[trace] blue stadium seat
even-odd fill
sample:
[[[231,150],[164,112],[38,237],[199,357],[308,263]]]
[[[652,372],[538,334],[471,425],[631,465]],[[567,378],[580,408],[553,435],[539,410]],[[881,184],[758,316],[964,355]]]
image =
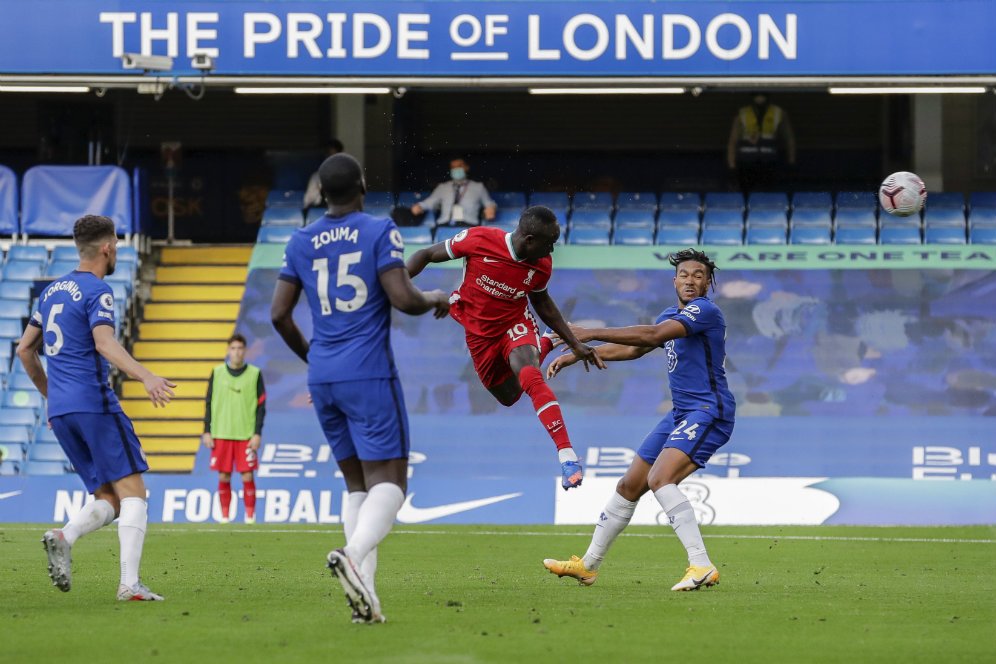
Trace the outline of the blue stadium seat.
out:
[[[833,208],[833,202],[832,193],[825,191],[811,191],[809,192],[798,192],[793,195],[792,204],[794,210],[806,209],[829,210]]]
[[[714,226],[709,228],[704,228],[702,232],[702,244],[715,245],[741,245],[743,232],[741,227],[733,226]]]
[[[969,226],[996,226],[996,208],[973,208],[969,220]]]
[[[619,192],[616,202],[617,210],[651,210],[655,212],[658,208],[658,198],[656,193],[652,192]]]
[[[924,242],[928,244],[966,244],[966,232],[964,226],[959,227],[949,226],[935,226],[925,228]]]
[[[704,203],[706,210],[712,209],[737,210],[741,211],[745,208],[743,195],[738,192],[709,192],[705,194]]]
[[[878,204],[876,192],[871,191],[843,191],[837,193],[836,204],[838,211],[842,209],[875,209]]]
[[[58,441],[53,429],[49,428],[46,423],[41,423],[34,431],[32,438],[34,443],[58,444]]]
[[[9,408],[5,407],[0,410],[0,425],[9,426],[24,426],[30,429],[35,427],[37,420],[35,411],[30,408]]]
[[[426,225],[410,226],[398,227],[405,244],[432,244],[432,233],[430,228]]]
[[[27,460],[26,447],[20,444],[12,444],[0,441],[7,449],[7,453],[4,457],[4,462],[9,462],[22,463]]]
[[[514,230],[517,226],[523,210],[521,209],[503,208],[499,208],[496,213],[496,218],[487,224],[501,227],[507,230]]]
[[[845,208],[837,210],[834,221],[838,226],[842,224],[851,225],[866,225],[877,226],[877,220],[874,208]]]
[[[786,226],[764,225],[749,225],[747,229],[746,238],[746,243],[753,245],[761,244],[766,245],[786,244]]]
[[[533,192],[529,198],[529,206],[542,205],[555,210],[564,210],[569,209],[570,205],[567,192]],[[563,221],[565,220],[558,215],[558,220]]]
[[[577,245],[608,245],[610,238],[610,227],[603,227],[584,226],[572,228],[568,237],[568,244]]]
[[[13,390],[9,389],[3,393],[2,402],[3,409],[12,408],[32,408],[36,413],[40,411],[43,405],[43,399],[40,393],[32,386],[31,390]]]
[[[45,271],[45,276],[53,279],[68,274],[77,268],[79,264],[75,259],[74,261],[53,261]],[[120,267],[124,267],[123,263]],[[117,273],[117,267],[115,271]]]
[[[835,238],[835,244],[848,245],[846,244],[863,245],[876,244],[876,226],[867,224],[849,225],[838,225],[836,229]]]
[[[25,318],[29,315],[29,307],[30,303],[26,300],[22,299],[15,300],[11,299],[0,299],[0,318],[7,319],[14,319],[20,321],[20,319]]]
[[[608,210],[597,210],[584,209],[578,210],[576,209],[571,216],[570,223],[571,228],[591,227],[607,229],[611,229],[612,225],[612,221]]]
[[[963,211],[965,207],[965,202],[964,195],[959,192],[929,192],[926,204],[927,210],[947,210],[954,209]]]
[[[434,229],[434,235],[433,242],[438,243],[450,239],[462,231],[466,230],[467,228],[451,226],[439,226]]]
[[[656,237],[656,245],[682,245],[686,246],[698,244],[699,232],[698,225],[694,226],[678,226],[663,225],[659,227]]]
[[[20,390],[27,391],[36,389],[33,383],[26,373],[20,361],[16,361],[15,369],[10,376],[8,383],[8,390]]]
[[[268,194],[266,200],[266,208],[277,206],[291,207],[300,210],[303,208],[305,192],[301,190],[271,190]]]
[[[54,247],[51,258],[54,261],[77,261],[78,263],[79,257],[78,252],[75,246],[59,245]],[[121,248],[119,248],[120,253]]]
[[[573,198],[573,210],[584,210],[611,211],[614,207],[613,195],[609,192],[576,192]]]
[[[21,462],[11,461],[4,460],[0,465],[0,476],[15,476],[20,475],[22,464]]]
[[[702,203],[701,198],[699,194],[694,192],[665,192],[660,195],[659,206],[660,210],[684,210],[691,209],[700,210]]]
[[[305,226],[313,223],[324,216],[326,212],[326,208],[316,207],[307,209],[305,216]]]
[[[969,232],[970,244],[977,244],[996,245],[996,226],[973,226]]]
[[[787,218],[785,210],[767,209],[763,209],[758,210],[750,209],[746,222],[748,227],[755,226],[776,226],[784,228],[787,226]]]
[[[731,209],[713,209],[707,208],[703,216],[702,223],[703,229],[715,226],[734,226],[739,228],[743,226],[743,216],[741,210]]]
[[[822,225],[814,224],[793,225],[790,230],[789,237],[790,244],[813,245],[831,245],[832,225],[828,222]]]
[[[7,254],[7,261],[39,262],[43,264],[47,263],[49,259],[48,251],[45,246],[37,245],[12,245]]]
[[[798,209],[798,208],[793,211],[791,219],[791,224],[793,227],[798,226],[812,225],[819,226],[832,226],[832,218],[829,208],[806,208]]]
[[[50,475],[62,475],[71,472],[68,462],[50,461],[28,461],[23,465],[22,472],[27,475],[37,476]]]
[[[693,226],[697,229],[700,225],[698,208],[690,208],[686,209],[661,209],[658,222],[660,227],[667,226]]]
[[[118,263],[122,263],[137,264],[139,259],[137,250],[133,246],[127,245],[117,247],[117,259]],[[71,260],[78,260],[78,257]]]
[[[27,447],[32,441],[30,430],[27,426],[0,425],[0,443],[9,447],[14,446],[21,448]]]
[[[393,208],[395,205],[395,198],[393,192],[375,191],[368,191],[364,196],[364,209],[368,211],[372,207],[382,207]],[[408,207],[415,202],[413,201]]]
[[[285,244],[293,235],[297,228],[286,226],[264,226],[259,229],[257,240],[258,243],[264,243]]]
[[[492,193],[492,198],[496,203],[499,209],[508,208],[512,208],[521,212],[527,205],[527,198],[525,192],[515,191],[501,191]]]
[[[880,244],[899,245],[921,244],[921,238],[919,226],[913,225],[894,224],[888,222],[884,222],[880,232]]]
[[[612,237],[612,243],[616,245],[652,245],[654,242],[654,231],[652,226],[648,227],[616,227]]]
[[[284,206],[268,207],[264,210],[262,218],[262,226],[281,226],[300,227],[303,223],[303,217],[300,207]]]
[[[645,209],[620,209],[616,214],[614,221],[614,226],[617,230],[627,228],[650,229],[651,231],[655,228],[656,224],[654,217],[654,210],[647,208]],[[697,226],[698,222],[696,217],[695,224]]]
[[[762,210],[779,210],[785,212],[789,209],[788,195],[784,192],[756,192],[749,195],[748,206],[751,211]]]
[[[364,203],[364,212],[374,217],[390,217],[395,206],[373,205]],[[426,214],[428,215],[433,213],[427,211]]]
[[[133,202],[131,177],[122,169],[116,166],[33,166],[24,175],[21,188],[21,231],[32,236],[54,236],[71,237],[74,224],[81,211],[108,216],[114,221],[117,235],[126,235],[133,232]]]
[[[400,207],[410,207],[425,200],[429,196],[431,192],[413,191],[403,191],[398,193],[398,200],[397,205]]]
[[[987,192],[972,192],[970,196],[970,206],[973,211],[979,209],[996,209],[996,191],[991,191]]]
[[[963,209],[959,208],[938,208],[932,207],[925,211],[924,219],[927,227],[965,227],[966,223]],[[911,217],[916,220],[916,214]]]
[[[23,331],[24,327],[19,319],[0,318],[0,343],[6,343],[6,340],[14,340],[19,339]]]
[[[64,451],[60,445],[56,444],[54,445],[41,443],[32,445],[29,450],[29,459],[32,461],[58,461],[68,464],[68,459]]]
[[[7,235],[14,235],[19,231],[18,214],[19,205],[17,180],[13,171],[5,166],[0,166],[0,234]]]

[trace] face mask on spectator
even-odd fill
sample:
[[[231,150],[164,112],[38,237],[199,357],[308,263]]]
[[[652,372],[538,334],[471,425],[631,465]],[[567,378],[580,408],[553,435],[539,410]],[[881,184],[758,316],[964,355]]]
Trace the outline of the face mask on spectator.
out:
[[[465,179],[466,173],[464,168],[454,168],[450,170],[451,179],[459,181]]]

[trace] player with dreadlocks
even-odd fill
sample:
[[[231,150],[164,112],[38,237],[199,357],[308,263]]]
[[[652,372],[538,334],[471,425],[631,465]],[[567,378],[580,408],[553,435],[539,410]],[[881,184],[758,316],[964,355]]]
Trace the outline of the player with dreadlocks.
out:
[[[662,311],[653,325],[592,329],[570,326],[579,342],[598,341],[608,342],[595,348],[598,355],[604,362],[634,360],[660,347],[666,351],[669,384],[672,392],[673,409],[647,436],[599,517],[587,554],[564,561],[545,559],[544,566],[554,574],[576,578],[582,585],[591,585],[597,580],[598,570],[614,540],[630,522],[640,497],[651,490],[689,556],[685,576],[671,588],[676,591],[694,590],[719,583],[719,573],[707,554],[693,509],[677,485],[702,466],[729,440],[734,427],[735,401],[727,385],[724,368],[726,324],[719,308],[705,296],[714,281],[715,264],[702,252],[688,248],[668,257],[675,270],[674,282],[679,304]],[[558,356],[547,370],[550,378],[579,360],[571,353]]]

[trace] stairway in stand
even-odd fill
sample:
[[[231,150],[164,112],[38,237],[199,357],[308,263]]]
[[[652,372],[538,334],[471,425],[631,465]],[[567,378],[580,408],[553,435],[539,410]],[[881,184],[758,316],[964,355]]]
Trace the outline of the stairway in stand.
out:
[[[225,358],[227,340],[234,330],[245,285],[252,246],[194,246],[163,248],[161,258],[132,351],[136,359],[153,372],[177,383],[175,399],[165,408],[154,408],[140,382],[128,380],[123,384],[121,403],[125,413],[131,418],[144,449],[152,472],[187,473],[192,471],[203,428],[206,388],[211,369]]]

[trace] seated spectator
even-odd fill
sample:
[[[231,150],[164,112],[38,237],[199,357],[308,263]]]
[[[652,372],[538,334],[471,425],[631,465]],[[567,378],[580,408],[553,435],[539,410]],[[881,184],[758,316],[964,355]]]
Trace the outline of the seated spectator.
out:
[[[489,221],[495,218],[497,206],[482,183],[468,179],[467,175],[470,167],[464,158],[455,158],[450,163],[450,172],[451,180],[439,184],[425,200],[412,206],[411,210],[414,215],[420,215],[430,209],[440,209],[437,219],[437,225],[474,226],[480,225],[482,209],[484,219]]]
[[[324,207],[325,205],[320,190],[319,172],[316,170],[310,177],[306,189],[303,202],[303,208],[306,210],[312,207]],[[343,152],[344,146],[342,142],[334,138],[327,141],[325,146],[326,150],[326,154],[323,159],[339,153]]]

